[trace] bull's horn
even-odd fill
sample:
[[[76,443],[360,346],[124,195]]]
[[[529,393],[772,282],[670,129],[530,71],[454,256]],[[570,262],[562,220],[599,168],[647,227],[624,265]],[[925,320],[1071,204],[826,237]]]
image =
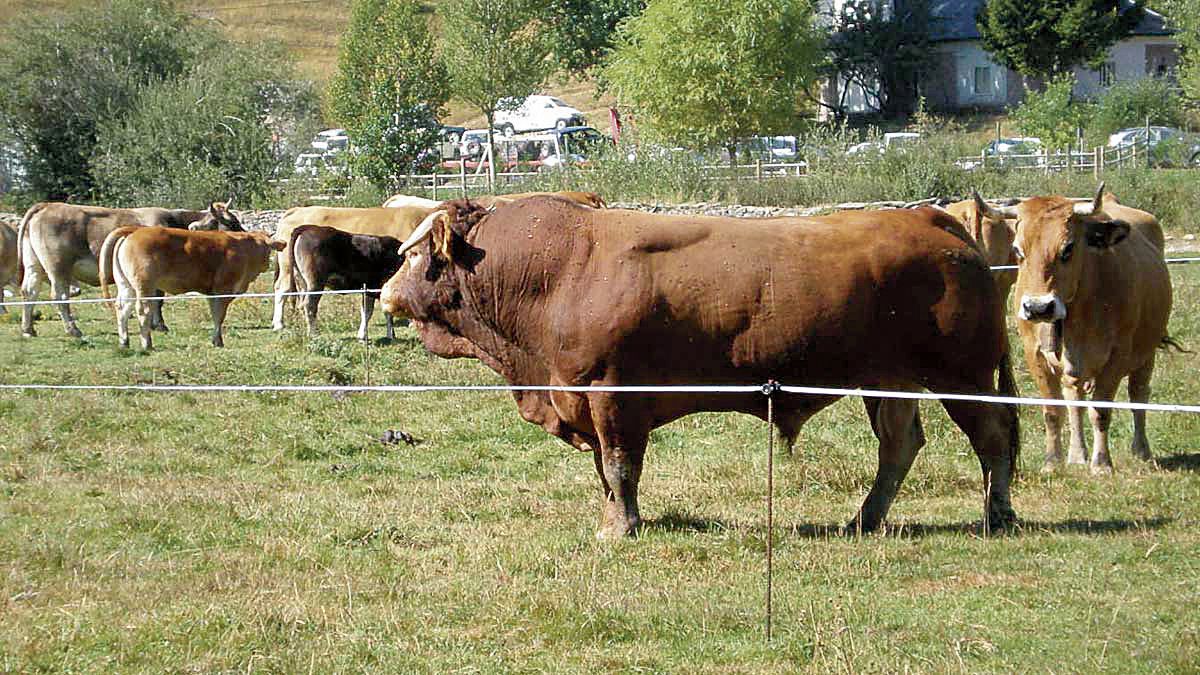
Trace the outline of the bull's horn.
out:
[[[417,245],[423,240],[429,236],[432,230],[435,219],[446,215],[446,210],[438,210],[428,215],[420,224],[398,250],[399,255],[403,256],[409,250]]]
[[[231,196],[225,204],[225,209],[227,210],[231,210],[233,206],[234,202],[234,196],[231,195]]]
[[[982,197],[977,190],[973,190],[973,196],[977,207],[982,214],[987,217],[994,220],[999,219],[1013,219],[1017,217],[1017,206],[998,207],[988,204]]]
[[[1102,199],[1105,188],[1105,184],[1102,180],[1099,185],[1096,193],[1091,202],[1076,203],[1073,207],[1075,215],[1091,215],[1102,209]]]

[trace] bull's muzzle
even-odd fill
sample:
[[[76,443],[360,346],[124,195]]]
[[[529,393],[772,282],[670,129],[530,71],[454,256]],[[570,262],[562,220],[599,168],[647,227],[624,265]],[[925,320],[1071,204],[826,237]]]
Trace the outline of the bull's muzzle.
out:
[[[1040,296],[1023,296],[1018,312],[1019,318],[1029,321],[1042,322],[1059,321],[1066,318],[1066,307],[1054,293]]]

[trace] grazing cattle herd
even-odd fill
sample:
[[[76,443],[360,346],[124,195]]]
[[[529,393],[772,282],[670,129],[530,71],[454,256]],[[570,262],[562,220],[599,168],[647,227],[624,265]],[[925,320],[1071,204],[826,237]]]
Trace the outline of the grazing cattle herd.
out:
[[[203,210],[117,209],[44,202],[30,207],[15,232],[0,226],[0,284],[19,284],[24,300],[34,302],[44,279],[56,301],[68,298],[72,281],[117,288],[117,325],[121,346],[129,345],[128,318],[137,309],[142,349],[152,348],[151,330],[165,330],[159,303],[143,299],[165,293],[242,294],[277,252],[273,328],[283,329],[286,301],[295,290],[383,288],[365,298],[358,337],[365,340],[375,299],[381,299],[392,337],[392,316],[408,317],[428,351],[446,358],[475,358],[517,386],[786,384],[1014,396],[1017,392],[1005,327],[1010,289],[1028,370],[1045,398],[1110,400],[1126,376],[1132,401],[1147,401],[1157,349],[1174,343],[1166,332],[1172,297],[1160,226],[1153,215],[1122,205],[1101,186],[1094,198],[1033,197],[1011,206],[992,205],[979,196],[944,207],[841,212],[825,216],[757,219],[659,215],[609,208],[597,193],[532,193],[437,201],[397,194],[379,208],[300,207],[285,211],[273,235],[245,231],[229,204],[215,203]],[[602,391],[576,392],[540,389],[514,391],[520,416],[579,450],[592,453],[604,500],[599,537],[633,534],[640,522],[638,487],[650,431],[673,420],[699,411],[738,411],[766,419],[768,410],[763,394]],[[1020,443],[1015,405],[944,399],[942,405],[969,440],[982,468],[989,526],[1004,527],[1016,519],[1009,493]],[[867,398],[864,407],[879,444],[878,474],[851,526],[878,529],[925,439],[915,400]],[[1070,419],[1069,463],[1086,463],[1081,409],[1045,406],[1046,467],[1061,463],[1061,417]],[[806,421],[837,396],[775,395],[772,421],[790,444]],[[1091,409],[1094,471],[1112,470],[1107,435],[1111,411]],[[223,345],[222,324],[231,298],[210,298],[214,346]],[[1133,453],[1149,459],[1144,412],[1134,412]],[[308,331],[315,334],[319,294],[305,298]],[[68,335],[81,336],[68,304],[58,305]],[[22,332],[34,337],[32,305],[24,305]]]

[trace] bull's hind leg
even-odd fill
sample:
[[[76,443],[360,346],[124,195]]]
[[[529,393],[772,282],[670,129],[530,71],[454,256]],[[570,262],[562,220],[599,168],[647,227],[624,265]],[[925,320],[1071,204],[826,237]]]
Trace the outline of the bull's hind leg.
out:
[[[294,272],[285,251],[278,253],[274,289],[274,304],[272,326],[275,331],[283,330],[285,305],[294,306],[295,296],[284,295],[294,291],[293,276]]]
[[[33,302],[37,300],[39,288],[45,277],[41,267],[34,258],[27,258],[24,278],[21,287],[22,299],[28,304],[22,305],[22,334],[28,337],[36,337],[36,331],[33,324],[34,310]],[[30,252],[26,249],[25,254],[31,256]]]
[[[208,300],[213,323],[212,344],[216,347],[223,347],[223,325],[229,304],[232,302],[232,298],[211,298]]]
[[[317,318],[319,304],[322,296],[317,293],[323,290],[324,286],[314,284],[308,286],[306,290],[313,293],[305,296],[305,304],[307,327],[309,336],[317,335],[318,331]]]
[[[70,297],[70,275],[60,270],[49,274],[50,278],[52,299],[58,301],[67,301]],[[71,311],[69,302],[59,302],[58,307],[66,332],[69,336],[78,338],[82,337],[82,333],[78,327]]]
[[[385,313],[386,331],[386,338],[389,342],[395,340],[394,323],[393,315],[389,313]]]
[[[1152,354],[1148,362],[1138,369],[1129,374],[1128,389],[1130,401],[1136,403],[1148,403],[1151,392],[1151,378],[1154,368],[1154,355]],[[1133,418],[1133,437],[1131,445],[1131,450],[1134,457],[1146,461],[1152,461],[1152,456],[1146,430],[1146,410],[1133,410],[1132,414]]]
[[[626,410],[635,410],[640,407],[609,393],[589,395],[589,405],[600,442],[600,450],[594,453],[595,464],[604,490],[604,502],[601,525],[596,534],[598,539],[615,538],[634,534],[641,521],[638,503],[638,488],[649,431],[648,424]]]
[[[995,529],[1009,527],[1017,518],[1011,505],[1010,486],[1015,466],[1019,441],[1019,430],[1016,406],[953,400],[943,400],[943,405],[955,423],[966,433],[981,464],[985,489],[988,493],[987,516],[989,527]]]
[[[873,531],[883,523],[900,486],[910,469],[918,452],[926,442],[919,416],[918,404],[916,400],[865,398],[864,402],[875,434],[879,440],[879,464],[874,483],[859,512],[847,525],[848,531]]]
[[[143,297],[148,296],[153,292],[153,289],[136,289],[136,305],[139,321],[139,330],[141,341],[141,346],[144,351],[149,351],[153,348],[152,331],[152,310],[148,301],[142,299]]]

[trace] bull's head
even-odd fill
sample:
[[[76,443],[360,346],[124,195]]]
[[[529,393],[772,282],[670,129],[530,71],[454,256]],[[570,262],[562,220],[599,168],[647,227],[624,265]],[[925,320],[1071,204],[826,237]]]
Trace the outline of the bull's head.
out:
[[[209,231],[216,230],[238,232],[244,232],[245,230],[238,216],[232,209],[233,200],[231,199],[227,202],[211,202],[204,216],[199,220],[189,225],[189,230],[200,230]]]
[[[1010,264],[1016,233],[1011,216],[1007,215],[1005,211],[989,205],[976,190],[973,194],[974,206],[966,224],[975,240],[982,249],[989,264],[994,266]]]
[[[483,252],[471,245],[468,240],[471,231],[489,211],[467,200],[458,200],[445,204],[426,217],[399,249],[399,253],[406,258],[401,267],[383,287],[381,297],[384,311],[395,314],[404,313],[420,321],[428,321],[448,310],[456,309],[460,305],[461,296],[454,273],[455,268],[471,271],[483,256]]]
[[[1103,256],[1127,237],[1131,229],[1127,223],[1107,217],[1102,206],[1103,182],[1093,200],[1081,203],[1059,197],[1035,197],[1021,203],[1017,208],[1017,238],[1015,248],[1019,262],[1017,305],[1020,319],[1037,322],[1053,322],[1065,319],[1090,267],[1096,264],[1097,256]]]

